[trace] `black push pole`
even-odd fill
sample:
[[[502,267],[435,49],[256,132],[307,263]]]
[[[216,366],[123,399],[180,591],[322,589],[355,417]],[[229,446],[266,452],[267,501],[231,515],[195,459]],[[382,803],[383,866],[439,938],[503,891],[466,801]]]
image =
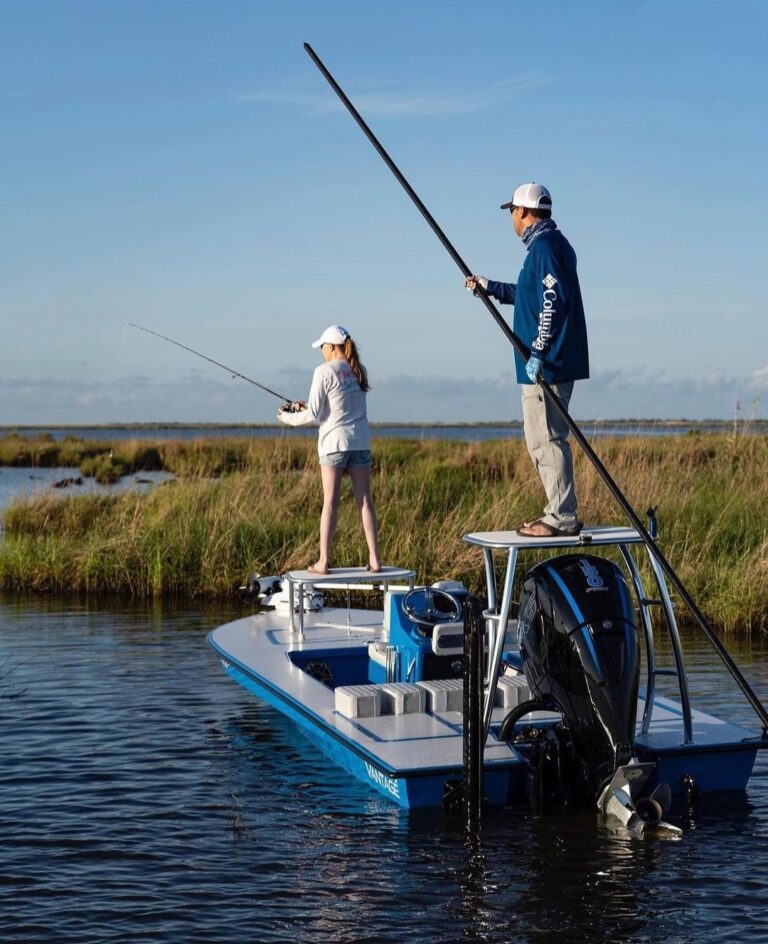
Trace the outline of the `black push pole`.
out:
[[[483,719],[484,663],[484,634],[485,624],[480,603],[476,597],[470,595],[463,603],[464,637],[463,691],[463,737],[464,799],[466,823],[471,828],[479,824],[482,814],[483,790],[483,761],[485,737],[485,729]]]
[[[737,666],[655,542],[570,415],[546,381],[539,379],[539,383],[608,488],[661,567],[724,663],[758,716],[763,726],[763,737],[768,736],[768,713]],[[398,168],[325,66],[308,43],[304,43],[305,50],[336,93],[351,115],[412,200],[465,277],[474,275]],[[530,351],[514,333],[482,287],[478,283],[476,291],[493,318],[522,357],[528,359]]]
[[[425,219],[465,277],[469,277],[473,274],[396,165],[325,66],[308,43],[304,43],[305,50],[336,93],[345,106]],[[530,351],[515,334],[482,288],[478,286],[477,293],[484,303],[489,312],[509,340],[526,360],[530,356]]]

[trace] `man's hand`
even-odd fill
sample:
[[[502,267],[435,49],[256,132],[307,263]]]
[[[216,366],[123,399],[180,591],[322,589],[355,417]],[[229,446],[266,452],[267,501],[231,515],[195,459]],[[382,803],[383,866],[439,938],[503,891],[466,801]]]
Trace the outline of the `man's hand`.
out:
[[[526,363],[526,374],[532,383],[536,383],[543,368],[543,362],[541,358],[532,355]]]
[[[487,290],[488,284],[488,279],[481,276],[473,275],[465,279],[465,288],[469,291],[476,293],[478,283],[484,290]]]

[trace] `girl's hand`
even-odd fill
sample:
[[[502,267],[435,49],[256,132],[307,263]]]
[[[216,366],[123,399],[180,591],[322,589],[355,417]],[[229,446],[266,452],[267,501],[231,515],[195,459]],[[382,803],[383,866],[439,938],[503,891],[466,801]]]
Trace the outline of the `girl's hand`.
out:
[[[279,413],[287,412],[292,413],[299,412],[306,409],[306,402],[298,400],[285,403],[280,408]]]

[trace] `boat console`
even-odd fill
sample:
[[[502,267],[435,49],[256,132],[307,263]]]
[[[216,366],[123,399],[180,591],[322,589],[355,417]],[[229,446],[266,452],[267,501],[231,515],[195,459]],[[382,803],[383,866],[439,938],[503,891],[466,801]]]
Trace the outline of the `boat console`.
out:
[[[369,645],[369,681],[373,683],[398,682],[402,683],[448,679],[461,679],[463,670],[463,635],[462,602],[468,595],[467,589],[459,581],[442,581],[427,587],[419,587],[403,593],[388,592],[385,599],[385,626],[388,630],[388,640]]]

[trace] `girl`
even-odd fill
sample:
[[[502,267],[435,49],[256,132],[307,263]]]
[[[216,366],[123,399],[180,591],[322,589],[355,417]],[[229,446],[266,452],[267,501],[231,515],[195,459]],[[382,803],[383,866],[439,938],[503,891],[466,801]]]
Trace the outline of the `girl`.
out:
[[[336,527],[342,476],[348,472],[369,551],[369,571],[376,573],[381,569],[378,546],[378,524],[372,500],[370,480],[371,457],[365,393],[369,390],[366,371],[361,362],[354,342],[345,328],[335,325],[327,328],[312,346],[321,350],[324,363],[315,369],[307,404],[297,400],[289,406],[282,407],[277,417],[280,422],[293,426],[319,424],[318,448],[324,497],[320,526],[320,554],[317,562],[308,568],[309,572],[324,575],[328,573],[331,545]]]

